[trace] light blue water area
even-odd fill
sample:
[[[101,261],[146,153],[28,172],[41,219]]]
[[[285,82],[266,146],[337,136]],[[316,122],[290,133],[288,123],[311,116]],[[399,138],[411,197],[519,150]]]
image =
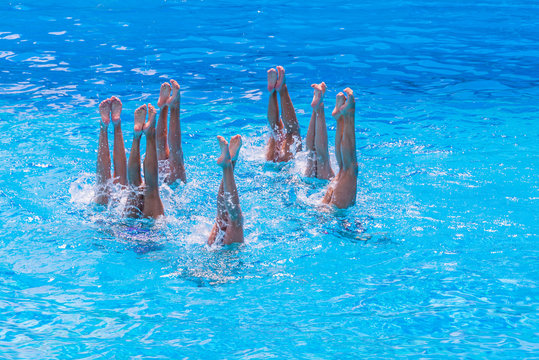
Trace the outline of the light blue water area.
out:
[[[359,1],[355,2],[207,1],[14,1],[0,3],[0,350],[0,358],[118,358],[336,358],[532,358],[538,353],[538,191],[539,5],[534,1]],[[167,215],[157,222],[124,220],[117,204],[104,211],[92,206],[99,123],[98,102],[117,94],[124,102],[123,127],[127,150],[131,143],[134,109],[144,103],[156,103],[160,84],[174,77],[182,86],[181,120],[188,184],[160,188]],[[327,182],[303,178],[305,153],[281,168],[265,164],[263,152],[267,134],[266,69],[284,64],[289,87],[304,136],[310,116],[311,82],[327,82],[326,111],[333,162],[335,122],[329,115],[337,93],[347,86],[355,90],[357,147],[360,161],[357,205],[336,213],[318,206]],[[215,161],[219,152],[215,136],[240,133],[245,141],[235,173],[245,218],[245,245],[224,249],[204,246],[215,216],[215,199],[221,175]]]

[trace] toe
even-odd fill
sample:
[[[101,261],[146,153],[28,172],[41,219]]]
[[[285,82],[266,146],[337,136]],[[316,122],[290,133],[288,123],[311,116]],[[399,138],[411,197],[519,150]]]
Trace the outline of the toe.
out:
[[[147,106],[148,110],[150,116],[154,116],[156,115],[156,111],[153,105],[152,104],[148,104]]]
[[[173,79],[172,78],[170,82],[174,92],[175,89],[176,91],[180,89],[180,86],[178,82]]]
[[[220,146],[222,149],[222,147],[227,145],[228,144],[226,140],[223,136],[218,135],[217,138]]]
[[[347,95],[348,98],[352,98],[352,100],[354,96],[353,91],[353,90],[349,88],[345,88],[347,89],[344,89],[344,91]]]

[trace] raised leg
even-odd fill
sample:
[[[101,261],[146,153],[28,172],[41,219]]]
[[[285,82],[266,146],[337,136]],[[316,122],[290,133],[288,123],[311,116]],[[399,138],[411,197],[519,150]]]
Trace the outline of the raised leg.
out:
[[[285,141],[283,141],[283,146],[281,152],[281,161],[288,161],[294,157],[297,151],[301,151],[302,147],[299,124],[297,120],[294,107],[287,88],[285,76],[285,69],[281,66],[277,66],[278,75],[278,79],[275,86],[276,91],[279,93],[281,102],[281,116],[286,134],[285,135]]]
[[[341,145],[343,134],[344,120],[344,116],[342,112],[343,107],[345,103],[346,99],[343,93],[341,91],[336,97],[336,104],[334,110],[332,111],[332,115],[336,120],[336,124],[337,124],[336,128],[335,145],[335,152],[336,158],[339,168],[339,173],[343,166]]]
[[[170,174],[167,179],[167,183],[172,183],[179,179],[185,183],[186,179],[181,141],[181,133],[179,113],[180,111],[180,86],[175,80],[171,80],[172,94],[166,102],[170,109],[170,120],[168,137],[168,141],[170,149],[169,159],[170,167]]]
[[[157,218],[159,216],[164,214],[163,206],[159,195],[158,176],[158,163],[157,159],[155,122],[156,110],[151,104],[148,104],[148,122],[144,124],[143,131],[146,137],[146,153],[144,161],[144,175],[145,179],[144,198],[144,205],[143,214],[147,217]]]
[[[121,126],[121,121],[120,117],[122,108],[122,102],[116,97],[111,97],[111,117],[114,129],[114,143],[113,152],[114,174],[114,181],[123,185],[127,185],[127,164],[125,146]]]
[[[231,158],[232,166],[234,168],[238,158],[240,149],[242,144],[241,137],[240,135],[236,135],[231,138],[229,146],[229,150]],[[217,218],[226,219],[227,217],[227,211],[224,202],[224,179],[222,179],[219,190],[218,195],[217,203],[218,207],[217,212]]]
[[[328,180],[334,176],[329,157],[327,131],[325,116],[323,99],[327,86],[323,81],[322,83],[313,85],[315,89],[315,99],[317,90],[319,94],[319,99],[316,109],[316,125],[315,138],[316,160],[316,177],[322,179]]]
[[[218,138],[221,150],[221,155],[216,163],[223,168],[223,187],[224,189],[223,196],[228,218],[224,229],[224,234],[222,242],[226,245],[236,242],[243,242],[243,218],[239,201],[239,197],[234,177],[232,158],[230,152],[229,145],[223,137],[219,136]],[[241,138],[237,135],[231,140],[237,148],[236,153],[236,160],[241,144]],[[211,244],[215,241],[214,232],[213,230],[207,243]],[[219,226],[219,218],[214,229]]]
[[[268,72],[268,84],[269,98],[267,115],[269,126],[271,131],[267,146],[266,157],[266,161],[276,161],[279,157],[280,150],[283,136],[283,124],[279,117],[277,94],[275,91],[275,84],[278,78],[277,73],[275,69],[270,69]]]
[[[108,134],[107,132],[110,121],[111,103],[110,98],[101,102],[99,106],[99,110],[101,119],[100,124],[100,131],[98,149],[98,153],[96,170],[97,186],[97,194],[95,200],[96,204],[106,205],[110,198],[110,191],[108,187],[108,183],[111,177],[110,169],[111,163],[108,140]]]
[[[227,224],[230,222],[225,202],[224,191],[224,179],[222,179],[220,185],[217,198],[217,212],[216,221],[213,228],[208,241],[210,245],[214,243],[219,233],[226,233]],[[240,135],[236,135],[231,138],[229,146],[229,150],[231,158],[232,166],[234,168],[237,160],[242,143]]]
[[[328,202],[339,208],[347,208],[355,203],[357,190],[357,181],[358,167],[356,150],[355,129],[355,101],[353,92],[349,87],[344,90],[347,96],[346,100],[343,105],[336,109],[342,114],[343,120],[343,132],[341,144],[342,166],[340,170],[338,178],[332,190],[327,190],[332,192],[330,201]]]
[[[305,177],[316,177],[316,160],[315,141],[316,123],[317,113],[316,108],[318,107],[320,99],[319,94],[317,98],[317,92],[320,92],[315,88],[313,99],[311,104],[312,108],[313,108],[309,125],[306,138],[307,156],[307,164],[305,172]],[[314,87],[314,84],[310,86]]]
[[[332,115],[336,120],[337,128],[336,126],[335,147],[335,154],[337,162],[339,167],[337,175],[333,178],[331,182],[328,186],[327,191],[322,201],[322,202],[327,204],[331,203],[333,195],[334,189],[342,173],[343,166],[342,153],[341,147],[343,134],[344,122],[344,116],[342,112],[346,99],[345,94],[341,92],[336,95],[336,104],[334,110],[332,111]]]
[[[140,143],[147,110],[146,105],[142,105],[135,111],[134,120],[134,132],[133,141],[130,154],[128,161],[128,170],[127,175],[129,187],[129,192],[127,202],[127,216],[132,217],[139,217],[143,212],[143,196],[141,193],[142,180],[141,175]]]
[[[156,134],[157,154],[158,160],[165,160],[169,158],[169,152],[170,152],[167,141],[167,127],[168,107],[167,102],[171,92],[171,88],[169,83],[166,82],[161,85],[159,98],[157,104],[159,108],[159,116],[156,128]]]

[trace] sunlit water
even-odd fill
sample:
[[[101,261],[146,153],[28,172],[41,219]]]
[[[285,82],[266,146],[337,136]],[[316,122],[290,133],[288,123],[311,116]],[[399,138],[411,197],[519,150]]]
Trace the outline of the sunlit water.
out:
[[[4,1],[0,5],[0,244],[0,358],[9,358],[282,358],[386,358],[397,357],[524,358],[538,355],[538,186],[539,10],[537,2],[448,1],[335,2],[310,1],[308,6],[286,2],[116,1],[26,1]],[[144,103],[156,103],[160,84],[173,77],[182,85],[181,119],[188,184],[160,188],[167,215],[158,221],[128,221],[121,217],[121,201],[104,210],[92,205],[99,122],[97,103],[114,94],[124,101],[123,126],[126,148],[130,150],[134,109]],[[348,86],[355,90],[357,102],[356,131],[360,163],[357,205],[339,213],[318,207],[327,182],[304,178],[305,155],[281,167],[264,164],[263,151],[266,138],[266,69],[281,64],[286,67],[289,87],[304,136],[307,130],[313,81],[328,83],[326,106],[332,161],[334,152],[335,121],[329,116],[337,92]],[[221,174],[214,162],[218,154],[216,135],[245,137],[236,173],[245,219],[245,245],[224,249],[204,245],[215,217],[215,199]]]

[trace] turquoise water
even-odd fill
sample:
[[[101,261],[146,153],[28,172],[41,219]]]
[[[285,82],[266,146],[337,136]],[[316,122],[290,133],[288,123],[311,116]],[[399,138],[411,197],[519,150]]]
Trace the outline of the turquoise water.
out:
[[[79,0],[66,2],[42,1],[4,1],[0,6],[0,230],[0,357],[8,359],[99,358],[310,358],[534,358],[538,351],[538,143],[539,5],[535,2],[461,1],[403,1],[343,3],[309,2],[308,6],[286,2],[104,1],[93,4]],[[188,184],[160,189],[167,216],[157,222],[124,220],[117,205],[101,211],[92,205],[99,123],[97,104],[105,98],[117,94],[124,102],[123,125],[126,148],[130,149],[134,109],[143,103],[156,103],[161,82],[174,77],[182,86],[181,122]],[[307,131],[313,82],[327,82],[326,110],[328,114],[337,93],[347,86],[355,90],[357,143],[360,162],[357,205],[346,211],[331,212],[318,206],[327,182],[304,178],[305,154],[279,168],[264,163],[263,150],[266,138],[266,69],[283,64],[304,137]],[[204,246],[215,217],[215,200],[221,174],[215,163],[218,152],[215,136],[240,133],[245,140],[235,172],[245,218],[245,245],[224,249]],[[333,162],[335,122],[328,116],[330,151]]]

